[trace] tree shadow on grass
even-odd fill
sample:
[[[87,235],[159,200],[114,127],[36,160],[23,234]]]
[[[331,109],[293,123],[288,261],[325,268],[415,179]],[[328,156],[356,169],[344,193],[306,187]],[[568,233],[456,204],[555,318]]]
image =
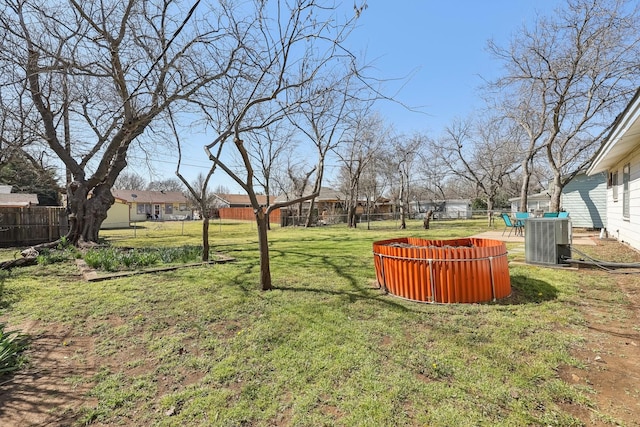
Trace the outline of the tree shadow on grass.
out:
[[[492,304],[503,305],[537,304],[557,299],[558,295],[558,289],[547,282],[523,275],[515,275],[511,277],[511,287],[512,291],[510,296],[496,301]]]
[[[283,251],[270,248],[271,261],[282,259],[308,269],[320,268],[332,271],[340,278],[346,281],[349,289],[338,289],[324,288],[320,286],[295,286],[278,284],[276,277],[273,286],[274,290],[297,292],[308,292],[328,295],[345,296],[351,303],[360,300],[369,300],[382,303],[406,311],[412,311],[408,304],[389,298],[383,291],[375,292],[379,289],[372,283],[366,286],[362,286],[362,280],[350,273],[349,264],[329,254],[308,253],[299,251]],[[505,305],[537,304],[557,299],[559,290],[547,282],[524,275],[513,275],[511,279],[511,296],[486,304]],[[235,282],[239,285],[246,284],[244,278],[255,271],[249,266]],[[257,265],[252,268],[259,268]]]
[[[361,286],[360,285],[356,277],[348,272],[344,264],[350,264],[344,261],[341,263],[336,262],[336,257],[325,254],[315,254],[296,251],[285,251],[275,250],[271,249],[271,259],[290,257],[295,257],[299,258],[295,262],[299,265],[309,269],[318,268],[329,268],[339,277],[346,280],[350,287],[356,292],[363,294],[367,294],[367,289]]]
[[[329,267],[338,276],[346,281],[350,289],[340,290],[325,288],[314,286],[290,286],[274,284],[274,289],[278,290],[296,292],[309,292],[327,295],[345,296],[352,303],[358,300],[368,300],[378,302],[405,311],[411,311],[407,306],[387,298],[385,294],[381,291],[377,292],[379,288],[373,284],[370,286],[362,286],[361,282],[353,275],[349,273],[341,263],[336,262],[335,258],[327,255],[320,255],[294,251],[284,251],[272,250],[273,255],[272,259],[276,257],[294,256],[299,257],[299,262],[307,268],[321,267],[325,268]]]
[[[415,311],[410,309],[407,305],[397,302],[400,300],[393,300],[381,291],[377,294],[344,290],[344,291],[320,288],[316,287],[309,287],[281,286],[277,286],[273,289],[290,292],[301,292],[315,293],[323,295],[331,295],[347,297],[351,303],[361,300],[366,300],[377,303],[380,303],[389,307],[405,312],[410,312]],[[379,288],[372,288],[372,290],[376,290]]]

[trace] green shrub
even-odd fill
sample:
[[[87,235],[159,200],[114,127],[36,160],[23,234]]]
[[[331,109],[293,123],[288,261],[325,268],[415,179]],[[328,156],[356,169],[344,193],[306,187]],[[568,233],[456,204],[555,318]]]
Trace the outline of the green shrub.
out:
[[[75,255],[72,256],[72,251],[64,250],[57,250],[41,249],[38,256],[36,258],[38,265],[47,265],[51,264],[65,261],[71,258],[75,257]]]
[[[60,242],[54,249],[43,248],[39,250],[39,254],[36,258],[38,265],[48,265],[82,257],[82,255],[78,249],[67,241],[66,237],[62,237]]]
[[[109,271],[116,271],[120,264],[119,253],[120,252],[112,248],[103,248],[99,249],[92,249],[86,252],[84,256],[84,260],[91,268]]]
[[[27,336],[17,331],[5,331],[5,325],[0,323],[0,375],[17,370],[22,366],[24,360],[21,356],[22,351],[27,347]]]
[[[57,247],[58,249],[63,250],[69,248],[73,248],[73,247],[66,237],[67,236],[63,236],[60,238],[60,242]]]
[[[161,260],[165,263],[187,263],[196,261],[201,259],[202,253],[202,248],[198,246],[184,246],[180,247],[166,248],[161,248],[157,250]]]
[[[106,248],[94,249],[87,251],[84,257],[85,262],[92,268],[108,271],[116,271],[120,269],[126,269],[147,267],[160,263],[170,264],[171,263],[184,263],[198,261],[201,257],[202,251],[200,247],[194,246],[185,246],[177,248],[145,249],[125,250],[114,248]]]

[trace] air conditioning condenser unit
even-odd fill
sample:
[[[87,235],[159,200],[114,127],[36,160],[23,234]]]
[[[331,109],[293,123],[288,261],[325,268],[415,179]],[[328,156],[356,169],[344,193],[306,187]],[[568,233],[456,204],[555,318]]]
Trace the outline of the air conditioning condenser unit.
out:
[[[571,223],[569,218],[529,218],[525,220],[525,259],[527,263],[553,265],[564,264],[564,259],[571,258]]]

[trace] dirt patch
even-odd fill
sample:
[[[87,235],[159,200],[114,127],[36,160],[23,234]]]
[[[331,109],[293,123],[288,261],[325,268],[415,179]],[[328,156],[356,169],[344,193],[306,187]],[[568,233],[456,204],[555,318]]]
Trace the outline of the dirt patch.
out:
[[[594,271],[590,273],[606,276],[608,281],[613,276],[622,295],[614,295],[605,289],[583,289],[580,309],[586,321],[586,329],[583,334],[584,342],[573,349],[572,354],[584,364],[579,368],[563,367],[559,373],[561,378],[569,383],[585,387],[593,392],[590,397],[596,404],[592,408],[571,404],[565,405],[565,409],[583,421],[587,426],[603,426],[620,425],[630,427],[640,427],[640,275],[636,273],[631,274],[598,272]],[[622,259],[626,262],[640,262],[640,254],[625,246],[614,242],[600,242],[594,253],[604,260],[618,260]]]
[[[12,376],[2,378],[0,398],[0,424],[5,427],[21,426],[60,426],[71,425],[76,419],[80,406],[93,403],[86,397],[91,385],[87,381],[95,372],[94,345],[92,337],[73,336],[70,327],[48,324],[45,329],[36,321],[14,327],[31,336],[32,340],[26,354],[29,360],[29,366]]]

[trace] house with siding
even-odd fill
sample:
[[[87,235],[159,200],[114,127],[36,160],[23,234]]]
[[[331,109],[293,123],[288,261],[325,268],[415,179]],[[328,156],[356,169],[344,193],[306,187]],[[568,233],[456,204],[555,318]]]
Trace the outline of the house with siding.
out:
[[[549,210],[550,202],[550,196],[548,191],[544,190],[544,191],[537,193],[527,195],[527,207],[526,211],[530,213],[545,212]],[[517,196],[519,197],[510,198],[509,201],[511,205],[511,212],[513,213],[521,211],[520,206],[521,197]]]
[[[409,206],[410,212],[419,218],[423,218],[429,210],[433,211],[433,219],[470,219],[472,216],[472,207],[470,199],[448,199],[446,200],[438,200],[416,201],[409,202]]]
[[[247,194],[214,193],[213,211],[210,217],[215,218],[236,220],[255,221],[255,215],[250,198]],[[266,209],[267,203],[267,195],[256,195],[257,202]],[[280,212],[278,210],[270,215],[270,222],[278,223],[280,219]],[[273,198],[269,201],[273,203]]]
[[[577,227],[595,229],[600,229],[605,228],[606,218],[606,174],[602,173],[591,175],[584,173],[579,173],[570,181],[566,185],[563,189],[561,196],[561,206],[562,210],[569,212],[572,227]]]
[[[219,208],[231,208],[252,207],[251,200],[247,194],[231,194],[215,193],[213,195],[216,200],[215,205]],[[261,206],[265,206],[267,202],[267,197],[264,195],[256,195],[258,202]]]
[[[561,210],[568,212],[571,219],[572,227],[595,229],[601,229],[605,227],[606,213],[606,174],[598,174],[589,176],[585,173],[578,173],[563,189],[560,204]],[[527,212],[537,214],[549,211],[550,201],[550,193],[545,189],[543,192],[528,195],[527,202]],[[520,197],[509,198],[512,213],[520,211]]]
[[[107,212],[107,217],[101,225],[101,229],[108,229],[129,228],[131,223],[130,214],[130,207],[126,200],[120,198],[116,198],[114,203]]]
[[[11,185],[0,185],[0,207],[23,207],[36,206],[39,204],[37,194],[15,193],[11,193],[12,187]]]
[[[314,206],[320,216],[323,212],[329,215],[340,215],[346,212],[347,195],[341,191],[328,187],[321,187],[318,197],[315,197]],[[389,214],[393,212],[393,205],[388,198],[380,197],[375,201],[369,205],[372,206],[371,213],[376,215],[385,214]],[[359,196],[356,203],[356,215],[363,215],[366,211],[367,201],[365,197]],[[276,202],[284,202],[295,197],[284,194],[276,198]],[[312,202],[306,200],[303,204],[303,215],[307,213]],[[307,196],[311,194],[312,189],[306,189],[303,196]],[[295,209],[297,205],[288,207],[291,210]]]
[[[606,216],[605,227],[609,235],[640,250],[640,89],[622,113],[616,118],[611,131],[603,143],[587,171],[587,175],[593,176],[604,172],[607,176],[606,191]]]
[[[129,218],[131,222],[137,222],[149,220],[181,220],[193,218],[193,213],[189,206],[188,200],[181,192],[129,190],[113,189],[112,193],[115,198],[125,201],[129,208]]]

